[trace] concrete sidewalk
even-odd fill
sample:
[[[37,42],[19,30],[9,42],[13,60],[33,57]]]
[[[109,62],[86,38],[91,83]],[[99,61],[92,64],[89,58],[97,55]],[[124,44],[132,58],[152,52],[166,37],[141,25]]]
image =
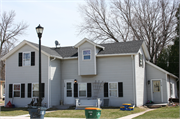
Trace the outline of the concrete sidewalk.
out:
[[[24,115],[16,116],[0,116],[0,119],[30,119],[30,117],[27,117],[30,115],[28,114]],[[150,109],[146,110],[146,111],[134,114],[133,114],[119,118],[117,119],[131,119],[135,117],[139,116],[149,111],[155,110],[153,109]],[[80,119],[78,118],[60,118],[48,117],[44,117],[44,119]],[[79,118],[82,119],[86,119],[84,118]]]

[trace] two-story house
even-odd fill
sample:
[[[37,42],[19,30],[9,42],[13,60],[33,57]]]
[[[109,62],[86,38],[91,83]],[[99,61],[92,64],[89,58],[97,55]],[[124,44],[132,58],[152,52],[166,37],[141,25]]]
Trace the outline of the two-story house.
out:
[[[116,43],[101,44],[97,44],[85,38],[74,46],[70,47],[61,47],[53,48],[42,46],[42,97],[44,98],[42,103],[46,103],[47,107],[50,107],[58,105],[62,102],[66,105],[75,105],[75,99],[85,99],[100,98],[103,102],[104,98],[109,100],[109,106],[119,106],[123,103],[131,103],[140,106],[144,104],[149,100],[150,100],[156,103],[168,103],[168,99],[177,97],[177,93],[176,76],[168,72],[149,62],[150,56],[144,41],[141,40],[137,41],[120,42]],[[32,99],[38,97],[38,69],[39,49],[37,44],[24,40],[0,60],[5,60],[6,67],[5,84],[6,89],[5,90],[6,94],[5,105],[10,101],[18,107],[23,107],[30,103]],[[77,79],[77,83],[73,82]]]

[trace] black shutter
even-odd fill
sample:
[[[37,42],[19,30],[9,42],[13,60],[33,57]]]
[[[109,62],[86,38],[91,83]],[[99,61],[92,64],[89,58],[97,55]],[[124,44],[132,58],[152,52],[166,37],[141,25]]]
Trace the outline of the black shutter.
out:
[[[18,56],[19,60],[18,58],[19,63],[18,61],[19,67],[23,66],[22,65],[22,53],[19,53],[19,58]]]
[[[21,98],[25,98],[25,84],[21,84]]]
[[[9,98],[12,98],[12,94],[13,90],[12,92],[13,87],[12,89],[12,84],[9,84]]]
[[[31,94],[32,84],[30,83],[28,83],[28,98],[31,98]]]
[[[91,83],[87,83],[87,97],[91,97]]]
[[[104,97],[108,97],[108,83],[104,83]]]
[[[78,84],[76,83],[74,83],[74,97],[78,97]]]
[[[118,89],[119,97],[123,97],[123,82],[118,82]]]
[[[35,52],[31,52],[31,66],[35,66]]]
[[[40,96],[45,97],[45,91],[44,93],[45,87],[44,83],[41,83],[41,90],[42,88],[41,92],[42,90],[42,95]]]

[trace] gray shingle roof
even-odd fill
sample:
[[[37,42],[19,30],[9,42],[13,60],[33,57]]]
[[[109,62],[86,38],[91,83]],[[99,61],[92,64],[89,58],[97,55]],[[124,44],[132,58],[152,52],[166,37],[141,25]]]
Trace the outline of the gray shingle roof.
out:
[[[120,42],[104,44],[98,44],[100,45],[106,48],[104,49],[106,50],[100,50],[98,54],[102,55],[105,54],[113,54],[130,53],[137,53],[141,46],[143,42],[143,40],[140,40],[136,41]],[[77,48],[71,47],[66,47],[50,48],[51,47],[42,46],[41,49],[45,52],[51,55],[61,57],[77,57],[78,55],[78,53]],[[28,42],[37,47],[39,47],[39,45],[31,42]]]

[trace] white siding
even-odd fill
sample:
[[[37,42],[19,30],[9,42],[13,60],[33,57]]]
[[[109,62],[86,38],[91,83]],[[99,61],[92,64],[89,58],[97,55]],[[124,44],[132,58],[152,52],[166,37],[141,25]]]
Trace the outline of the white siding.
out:
[[[168,83],[167,83],[168,86],[167,86],[168,88],[167,88],[168,89],[168,100],[169,98],[177,98],[177,82],[176,79],[173,78],[174,78],[168,75]],[[172,90],[172,94],[170,95],[170,83],[172,84],[172,89],[174,89]],[[169,82],[171,82],[169,83]]]
[[[95,70],[96,66],[96,59],[95,57],[96,53],[95,55],[96,50],[94,46],[94,45],[91,44],[87,42],[83,43],[79,48],[78,56],[79,64],[79,69],[80,67],[79,72],[80,70],[79,74],[82,75],[96,75],[96,68]],[[91,59],[89,60],[83,60],[83,50],[90,50],[91,52],[91,57],[90,55]]]
[[[132,103],[134,102],[133,97],[133,85],[132,65],[132,61],[131,56],[120,56],[118,57],[107,57],[97,58],[97,71],[98,75],[94,76],[80,76],[79,77],[77,67],[78,69],[78,61],[76,60],[63,60],[62,63],[62,80],[67,79],[77,79],[77,82],[89,82],[93,83],[96,80],[107,82],[123,82],[123,97],[108,97],[109,99],[109,105],[118,107],[119,106],[126,102],[128,103]],[[99,96],[101,99],[105,99],[107,98],[104,98],[103,86],[101,90],[100,91]],[[64,84],[61,84],[62,90],[64,90]],[[93,96],[93,92],[92,90],[92,94]]]
[[[166,103],[168,101],[167,96],[167,84],[166,77],[166,73],[163,72],[156,68],[152,66],[147,63],[146,64],[146,75],[147,81],[153,79],[162,79],[162,85],[163,91],[160,92],[163,93],[163,102]],[[151,90],[151,84],[148,84],[147,87],[147,93],[148,97],[147,95],[148,100],[151,100],[151,92],[152,88]]]
[[[12,55],[6,60],[6,95],[5,104],[7,104],[9,100],[11,103],[15,104],[16,107],[22,107],[26,106],[31,102],[32,98],[27,98],[27,91],[28,83],[38,83],[39,79],[38,80],[39,74],[38,75],[39,69],[38,61],[39,63],[39,51],[38,51],[27,45],[25,45]],[[18,53],[21,52],[26,52],[29,51],[35,51],[35,66],[25,66],[19,67],[18,64]],[[20,98],[16,97],[12,98],[9,99],[9,84],[13,84],[14,83],[25,83],[25,98]],[[48,57],[43,54],[41,55],[42,57],[42,83],[45,83],[45,97],[42,102],[43,104],[48,103],[48,97],[47,99],[48,93],[47,95],[48,89],[47,81],[48,77]]]
[[[50,65],[51,69],[50,68],[51,74],[51,78],[49,82],[50,82],[50,99],[51,97],[50,102],[50,107],[53,106],[59,105],[60,103],[60,93],[61,95],[60,91],[61,92],[60,88],[61,90],[60,86],[61,82],[60,84],[61,78],[61,61],[58,59],[54,60],[50,59],[53,61],[50,61]]]
[[[136,101],[137,105],[136,103],[137,106],[141,106],[147,102],[146,93],[147,93],[146,90],[146,83],[147,85],[146,81],[147,83],[145,76],[145,59],[146,61],[144,53],[141,47],[140,50],[139,50],[137,55],[135,55],[135,74],[136,78],[135,76],[136,92]],[[141,66],[140,68],[139,63],[139,53],[143,55],[143,67]]]

